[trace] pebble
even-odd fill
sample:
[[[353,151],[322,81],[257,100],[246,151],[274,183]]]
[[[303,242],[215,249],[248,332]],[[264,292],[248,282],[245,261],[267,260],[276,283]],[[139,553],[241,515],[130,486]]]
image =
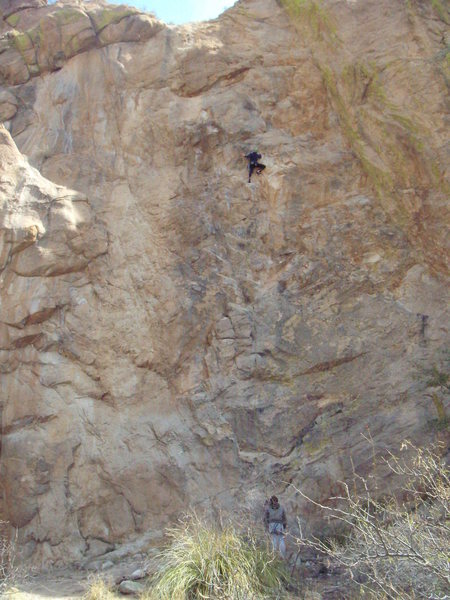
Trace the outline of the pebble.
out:
[[[144,586],[136,581],[125,580],[120,583],[119,588],[119,592],[125,595],[138,595],[144,592]]]
[[[144,569],[137,569],[131,574],[130,579],[134,581],[137,580],[142,579],[146,577],[146,573]]]

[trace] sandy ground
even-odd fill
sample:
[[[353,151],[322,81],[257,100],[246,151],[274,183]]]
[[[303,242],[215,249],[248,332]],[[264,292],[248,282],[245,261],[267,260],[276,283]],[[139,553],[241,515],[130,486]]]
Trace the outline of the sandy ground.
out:
[[[21,576],[21,568],[6,592],[0,592],[0,599],[11,600],[77,600],[81,599],[93,581],[100,578],[109,583],[116,584],[130,577],[138,569],[150,574],[156,570],[155,557],[158,553],[160,546],[154,543],[150,535],[149,540],[145,537],[136,542],[124,545],[113,551],[84,563],[80,568],[68,567],[33,573],[27,572],[25,576]],[[118,598],[127,597],[119,594]]]
[[[6,593],[0,593],[0,600],[81,600],[92,582],[96,579],[100,578],[109,583],[117,583],[125,579],[129,579],[132,573],[138,569],[143,569],[148,573],[154,572],[156,565],[154,550],[144,554],[136,555],[132,557],[117,556],[118,553],[111,553],[109,557],[118,561],[114,563],[105,556],[79,570],[71,568],[59,569],[28,575],[22,578],[18,577]],[[299,584],[297,591],[291,590],[291,598],[296,599],[303,597],[305,591],[308,590],[306,597],[310,600],[348,600],[349,596],[346,592],[344,583],[341,579],[342,574],[333,570],[323,569],[322,563],[299,563],[294,578]],[[117,599],[130,597],[117,594]],[[302,593],[298,595],[301,589]]]
[[[29,600],[34,599],[38,600],[53,599],[78,599],[82,597],[86,590],[88,585],[88,574],[84,573],[67,571],[56,571],[50,573],[28,576],[22,580],[15,582],[7,592],[3,594],[3,597],[13,600]]]
[[[129,578],[133,572],[143,567],[143,559],[129,559],[111,565],[106,568],[106,564],[93,566],[89,569],[78,570],[74,569],[57,569],[36,574],[28,574],[24,577],[17,577],[7,592],[0,593],[0,598],[7,600],[73,600],[82,598],[92,582],[96,579],[100,578],[108,582],[115,583]]]

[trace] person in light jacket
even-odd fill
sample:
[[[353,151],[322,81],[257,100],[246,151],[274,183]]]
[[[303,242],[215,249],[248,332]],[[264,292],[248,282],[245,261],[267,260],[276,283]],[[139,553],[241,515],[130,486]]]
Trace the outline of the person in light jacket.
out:
[[[274,551],[279,552],[283,559],[286,557],[286,547],[284,538],[287,526],[287,522],[285,510],[280,504],[276,496],[272,496],[266,506],[264,518],[265,525],[270,535]]]

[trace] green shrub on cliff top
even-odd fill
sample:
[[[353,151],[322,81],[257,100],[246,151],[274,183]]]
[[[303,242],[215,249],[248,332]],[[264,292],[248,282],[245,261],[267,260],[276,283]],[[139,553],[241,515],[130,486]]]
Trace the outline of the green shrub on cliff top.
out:
[[[109,8],[93,13],[92,17],[95,27],[96,32],[98,33],[106,27],[106,26],[120,22],[124,18],[134,15],[139,14],[135,9],[127,8],[117,7]]]

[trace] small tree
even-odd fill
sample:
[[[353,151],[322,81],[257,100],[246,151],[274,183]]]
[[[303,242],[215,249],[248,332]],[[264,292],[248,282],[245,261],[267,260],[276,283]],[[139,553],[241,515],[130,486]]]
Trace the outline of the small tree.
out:
[[[450,513],[449,509],[450,483],[448,467],[435,450],[417,448],[408,442],[403,442],[402,451],[411,450],[413,457],[409,460],[391,454],[384,461],[392,472],[403,482],[400,494],[375,498],[366,479],[355,475],[354,487],[343,482],[343,496],[332,499],[341,501],[338,507],[330,507],[316,502],[300,492],[302,496],[326,512],[329,517],[341,522],[345,527],[347,534],[345,541],[340,543],[332,539],[304,538],[301,534],[297,541],[299,545],[313,548],[346,568],[351,580],[371,596],[378,599],[381,593],[390,600],[421,598],[434,599],[444,598],[450,587]]]

